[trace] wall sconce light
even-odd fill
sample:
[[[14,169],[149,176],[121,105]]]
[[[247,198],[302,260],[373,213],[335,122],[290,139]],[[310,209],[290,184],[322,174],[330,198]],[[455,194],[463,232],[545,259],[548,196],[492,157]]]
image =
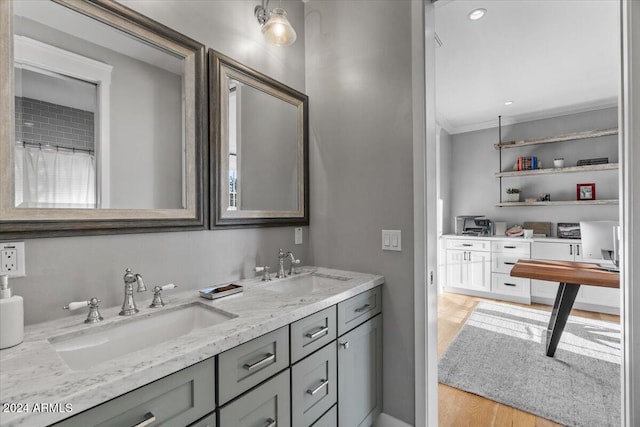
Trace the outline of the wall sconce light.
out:
[[[278,46],[291,46],[296,40],[297,36],[295,31],[287,17],[287,12],[282,8],[275,8],[268,12],[269,0],[262,0],[262,4],[255,7],[254,13],[258,21],[261,26],[263,35],[268,42]]]

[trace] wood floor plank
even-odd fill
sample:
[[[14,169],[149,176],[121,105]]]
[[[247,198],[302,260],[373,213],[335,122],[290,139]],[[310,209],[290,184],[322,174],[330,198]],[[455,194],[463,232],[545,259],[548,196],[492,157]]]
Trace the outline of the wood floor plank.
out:
[[[499,403],[440,383],[438,387],[439,397],[439,427],[561,427],[563,426],[551,421]],[[444,353],[475,308],[480,301],[493,301],[493,300],[450,293],[443,293],[438,298],[438,353],[439,357]],[[619,316],[578,310],[572,310],[571,315],[612,322],[620,322]],[[547,311],[551,311],[551,307],[539,304],[526,305],[499,301],[503,303]]]

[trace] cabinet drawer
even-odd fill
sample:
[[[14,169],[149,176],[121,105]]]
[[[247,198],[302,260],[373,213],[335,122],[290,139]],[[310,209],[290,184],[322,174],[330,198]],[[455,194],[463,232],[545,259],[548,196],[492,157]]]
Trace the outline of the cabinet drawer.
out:
[[[509,274],[516,263],[520,259],[525,259],[529,257],[527,256],[509,254],[495,253],[492,256],[492,271],[495,273],[502,273]]]
[[[371,290],[367,291],[340,303],[337,305],[338,327],[338,336],[342,335],[355,327],[381,312],[381,287],[379,286]]]
[[[523,254],[529,257],[530,253],[530,243],[521,241],[492,241],[492,252],[496,253],[517,254]]]
[[[290,408],[290,373],[288,369],[275,377],[220,409],[220,426],[231,427],[291,427]]]
[[[219,388],[219,396],[220,404],[223,404],[289,366],[289,339],[288,326],[284,327],[224,352],[218,356],[219,360],[219,381],[223,386]]]
[[[304,318],[290,325],[291,363],[294,363],[322,347],[336,338],[336,307],[332,306],[319,312]]]
[[[188,426],[189,427],[216,427],[216,416],[215,412],[207,416]]]
[[[327,346],[307,357],[291,368],[292,384],[292,426],[297,427],[308,427],[337,402],[337,345],[334,341]]]
[[[337,409],[337,405],[334,405],[331,409],[320,418],[317,422],[313,424],[313,427],[337,427],[337,417],[338,413]]]
[[[449,249],[478,250],[476,251],[490,251],[491,249],[490,241],[486,240],[480,240],[470,239],[466,240],[460,239],[446,239],[446,248]]]
[[[494,293],[524,297],[530,297],[530,279],[512,277],[507,274],[494,273],[492,276],[492,283],[491,291]]]
[[[187,425],[206,415],[215,409],[215,358],[211,358],[182,370],[81,413],[56,425],[60,427],[112,426],[116,427],[137,425],[147,418],[155,417],[154,425]]]

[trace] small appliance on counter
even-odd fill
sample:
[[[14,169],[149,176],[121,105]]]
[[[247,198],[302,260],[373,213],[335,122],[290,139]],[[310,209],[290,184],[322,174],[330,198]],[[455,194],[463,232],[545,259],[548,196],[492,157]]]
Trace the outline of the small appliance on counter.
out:
[[[456,216],[456,226],[455,231],[457,235],[482,236],[493,236],[493,221],[483,216]]]

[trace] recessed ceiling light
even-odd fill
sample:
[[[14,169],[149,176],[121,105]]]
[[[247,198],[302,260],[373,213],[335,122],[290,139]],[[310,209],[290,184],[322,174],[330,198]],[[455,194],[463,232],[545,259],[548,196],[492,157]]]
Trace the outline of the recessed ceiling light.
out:
[[[506,106],[512,105],[514,102],[515,101],[507,101],[503,104]]]
[[[486,9],[482,8],[472,10],[468,15],[468,18],[473,21],[483,18],[486,13]]]

